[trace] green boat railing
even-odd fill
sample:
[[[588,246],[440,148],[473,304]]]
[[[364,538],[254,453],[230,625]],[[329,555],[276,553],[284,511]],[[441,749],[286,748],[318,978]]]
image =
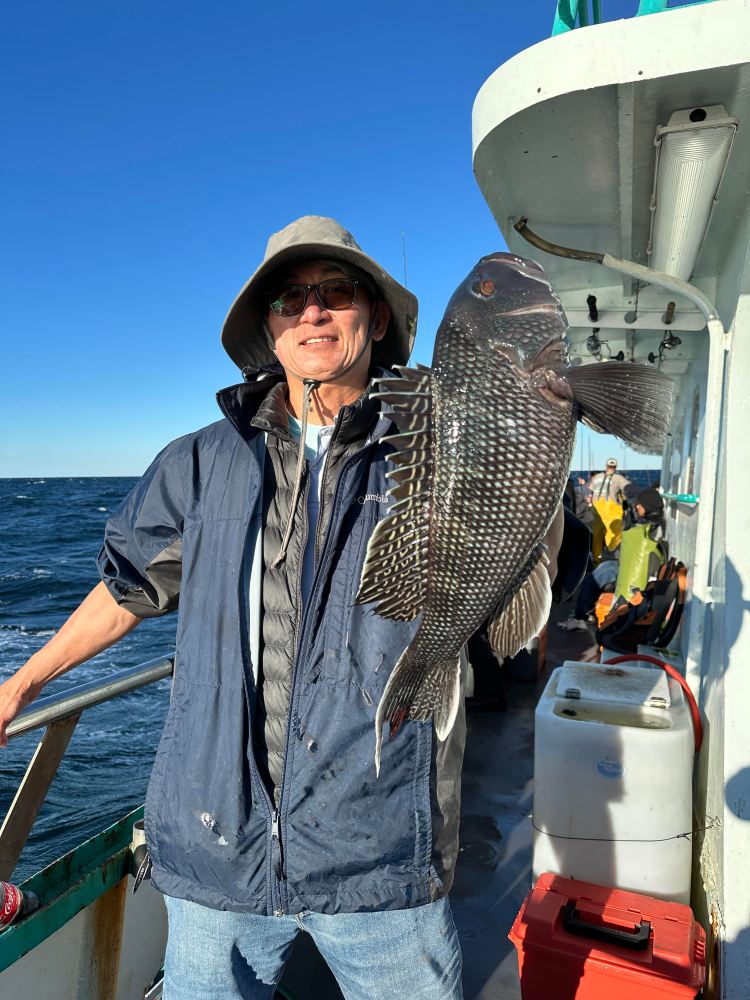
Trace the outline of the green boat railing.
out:
[[[553,36],[564,32],[602,22],[602,7],[601,0],[586,0],[557,0],[556,9],[552,32]],[[643,16],[715,1],[713,0],[683,0],[679,4],[672,0],[641,0],[633,16]]]

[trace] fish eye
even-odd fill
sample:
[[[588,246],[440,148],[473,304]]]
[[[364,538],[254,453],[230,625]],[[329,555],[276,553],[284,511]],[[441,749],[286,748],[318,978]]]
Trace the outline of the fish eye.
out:
[[[493,297],[495,290],[495,283],[489,279],[483,279],[474,283],[472,290],[476,294],[486,298]]]

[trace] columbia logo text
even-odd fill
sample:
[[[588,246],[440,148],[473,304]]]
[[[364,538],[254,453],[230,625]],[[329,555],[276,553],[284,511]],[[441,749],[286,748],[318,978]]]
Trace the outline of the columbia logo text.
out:
[[[386,494],[374,493],[369,493],[357,498],[357,502],[361,505],[369,501],[387,504],[391,502],[391,497]]]

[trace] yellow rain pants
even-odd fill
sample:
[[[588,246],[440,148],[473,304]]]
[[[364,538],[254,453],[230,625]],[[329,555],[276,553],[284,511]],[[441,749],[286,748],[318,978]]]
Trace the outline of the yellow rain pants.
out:
[[[613,500],[605,498],[593,499],[592,506],[594,514],[592,529],[592,554],[595,566],[600,562],[605,548],[611,552],[617,549],[622,537],[622,530],[623,508],[621,504]]]

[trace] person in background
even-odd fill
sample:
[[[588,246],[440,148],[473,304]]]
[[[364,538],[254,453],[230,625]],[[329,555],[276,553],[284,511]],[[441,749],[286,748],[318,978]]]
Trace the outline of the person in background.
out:
[[[613,585],[617,578],[619,566],[617,559],[611,558],[603,561],[585,576],[577,593],[574,611],[566,620],[557,623],[559,628],[566,631],[587,631],[594,623],[594,608],[601,593],[609,586]]]
[[[569,497],[569,506],[572,512],[592,531],[594,516],[591,492],[588,487],[588,480],[578,476],[576,484],[570,478],[565,492]],[[591,472],[589,479],[595,474]]]
[[[617,595],[628,596],[635,589],[642,589],[649,580],[655,578],[667,555],[666,545],[663,540],[664,527],[663,500],[657,489],[647,488],[639,493],[624,515],[622,543],[620,549],[625,555],[620,559],[614,558],[606,559],[585,576],[577,593],[574,611],[567,620],[558,623],[559,628],[569,631],[588,631],[594,622],[594,608],[601,593],[611,587]]]
[[[592,533],[592,556],[595,567],[601,561],[611,557],[620,544],[622,531],[623,499],[630,482],[626,477],[617,472],[617,460],[611,457],[607,462],[605,471],[594,475],[588,483],[588,489],[591,495]]]
[[[639,492],[632,503],[626,506],[623,524],[624,528],[620,551],[619,568],[615,588],[616,598],[629,599],[634,591],[643,589],[649,581],[656,579],[661,565],[668,559],[668,547],[665,537],[664,502],[658,489],[650,487]]]
[[[617,460],[613,458],[608,458],[604,471],[593,475],[586,486],[590,493],[593,501],[604,499],[621,502],[630,483],[628,478],[617,472]]]

